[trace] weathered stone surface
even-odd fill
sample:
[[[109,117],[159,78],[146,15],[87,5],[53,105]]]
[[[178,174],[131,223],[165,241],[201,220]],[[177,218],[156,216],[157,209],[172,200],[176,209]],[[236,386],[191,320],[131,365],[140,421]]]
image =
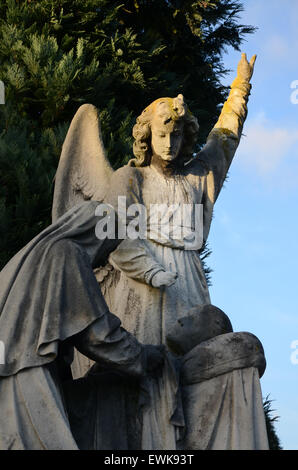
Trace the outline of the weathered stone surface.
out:
[[[89,358],[106,366],[108,370],[121,371],[128,376],[140,377],[163,363],[163,354],[159,347],[141,345],[132,335],[121,328],[119,319],[109,312],[95,277],[92,267],[99,266],[120,241],[110,239],[98,240],[95,235],[95,226],[98,220],[95,216],[96,201],[89,201],[76,206],[36,237],[11,260],[0,273],[0,336],[6,347],[5,363],[0,365],[0,449],[78,449],[71,431],[62,391],[62,383],[67,366],[65,358],[70,358],[69,349],[76,347]]]
[[[228,372],[238,369],[250,367],[254,367],[258,369],[260,378],[263,374],[266,366],[266,362],[262,345],[258,338],[251,333],[243,332],[229,333],[220,335],[203,342],[195,347],[187,354],[183,358],[181,371],[183,383],[188,384],[198,383]]]
[[[242,369],[236,369],[232,371],[195,384],[183,386],[183,400],[186,425],[186,435],[180,443],[178,448],[196,450],[268,450],[268,442],[258,370],[254,366]]]
[[[71,429],[79,449],[88,450],[104,449],[109,450],[124,450],[141,449],[141,429],[140,382],[137,378],[130,377],[124,373],[102,372],[72,381],[68,381],[63,384],[64,395]]]
[[[253,334],[245,332],[232,332],[232,326],[227,316],[219,309],[212,305],[206,305],[192,309],[189,315],[177,321],[169,333],[167,338],[169,346],[177,353],[184,354],[180,361],[180,378],[182,386],[182,395],[185,423],[185,436],[178,444],[180,449],[202,450],[206,449],[231,450],[268,449],[268,443],[259,377],[264,373],[266,363],[262,344]]]
[[[173,352],[182,355],[186,354],[202,342],[219,335],[233,331],[231,323],[227,315],[217,307],[210,304],[203,305],[199,305],[191,309],[186,316],[178,320],[169,330],[166,337],[168,346]]]

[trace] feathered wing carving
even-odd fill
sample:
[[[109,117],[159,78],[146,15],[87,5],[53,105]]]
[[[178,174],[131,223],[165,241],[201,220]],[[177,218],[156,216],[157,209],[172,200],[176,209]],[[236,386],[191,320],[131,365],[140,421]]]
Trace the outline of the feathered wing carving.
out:
[[[103,200],[105,194],[108,188],[110,179],[113,173],[113,170],[107,158],[103,143],[99,118],[97,108],[90,104],[84,104],[79,108],[72,121],[67,134],[63,145],[58,167],[55,178],[55,184],[52,211],[52,221],[54,222],[68,210],[78,203],[84,200]]]
[[[52,222],[54,222],[72,207],[77,204],[85,200],[93,200],[102,201],[108,189],[113,170],[107,158],[103,143],[99,118],[97,108],[90,104],[84,104],[78,110],[71,123],[63,145],[61,154],[55,178],[55,184],[52,211]],[[81,377],[89,370],[94,362],[89,359],[75,350],[75,357],[72,367],[72,371],[75,378]],[[113,268],[108,262],[107,265],[94,271],[99,283],[106,282],[113,276]]]

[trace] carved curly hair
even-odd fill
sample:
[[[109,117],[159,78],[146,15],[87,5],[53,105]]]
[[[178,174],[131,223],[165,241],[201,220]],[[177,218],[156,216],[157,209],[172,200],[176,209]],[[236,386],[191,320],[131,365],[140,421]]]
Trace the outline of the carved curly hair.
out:
[[[179,165],[183,165],[183,163],[188,161],[193,157],[194,146],[197,139],[199,129],[199,125],[197,120],[188,109],[181,94],[180,94],[175,98],[161,98],[156,100],[147,107],[144,110],[138,118],[137,118],[135,126],[133,128],[133,136],[135,140],[133,146],[133,152],[136,158],[131,159],[128,164],[129,166],[140,167],[148,166],[150,164],[152,155],[151,140],[151,123],[157,106],[161,103],[166,103],[171,114],[173,120],[182,122],[184,123],[183,134],[183,140],[180,152],[178,156],[179,161]]]

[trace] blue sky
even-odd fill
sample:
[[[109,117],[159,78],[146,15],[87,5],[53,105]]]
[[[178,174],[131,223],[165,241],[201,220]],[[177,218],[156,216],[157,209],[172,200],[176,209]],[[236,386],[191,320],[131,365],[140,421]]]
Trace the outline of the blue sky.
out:
[[[298,364],[291,363],[292,342],[298,339],[298,300],[297,277],[298,263],[297,242],[298,222],[297,218],[298,196],[298,104],[291,103],[291,83],[298,78],[298,0],[243,0],[245,10],[241,16],[241,23],[257,26],[259,30],[253,35],[248,36],[241,49],[250,57],[256,52],[257,58],[252,83],[253,87],[248,106],[249,113],[244,129],[244,134],[229,173],[229,178],[216,203],[213,222],[208,242],[213,251],[209,259],[209,266],[214,270],[212,274],[211,301],[229,315],[235,331],[248,331],[255,334],[263,343],[267,361],[267,368],[261,382],[263,396],[270,394],[276,414],[280,416],[276,429],[284,449],[298,449]],[[225,84],[230,84],[234,77],[240,53],[229,49],[224,57],[225,65],[233,71],[225,79]]]

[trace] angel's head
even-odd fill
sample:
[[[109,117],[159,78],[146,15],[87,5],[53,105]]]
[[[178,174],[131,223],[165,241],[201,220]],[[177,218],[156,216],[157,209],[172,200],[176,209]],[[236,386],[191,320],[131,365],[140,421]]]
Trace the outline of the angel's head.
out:
[[[183,96],[181,94],[174,98],[161,98],[155,101],[148,106],[137,119],[136,124],[133,129],[133,134],[134,140],[133,151],[136,158],[131,160],[130,164],[134,166],[146,166],[150,164],[152,155],[155,154],[165,161],[173,161],[177,159],[180,165],[192,158],[195,143],[197,138],[199,127],[197,120],[191,113],[184,102]]]

